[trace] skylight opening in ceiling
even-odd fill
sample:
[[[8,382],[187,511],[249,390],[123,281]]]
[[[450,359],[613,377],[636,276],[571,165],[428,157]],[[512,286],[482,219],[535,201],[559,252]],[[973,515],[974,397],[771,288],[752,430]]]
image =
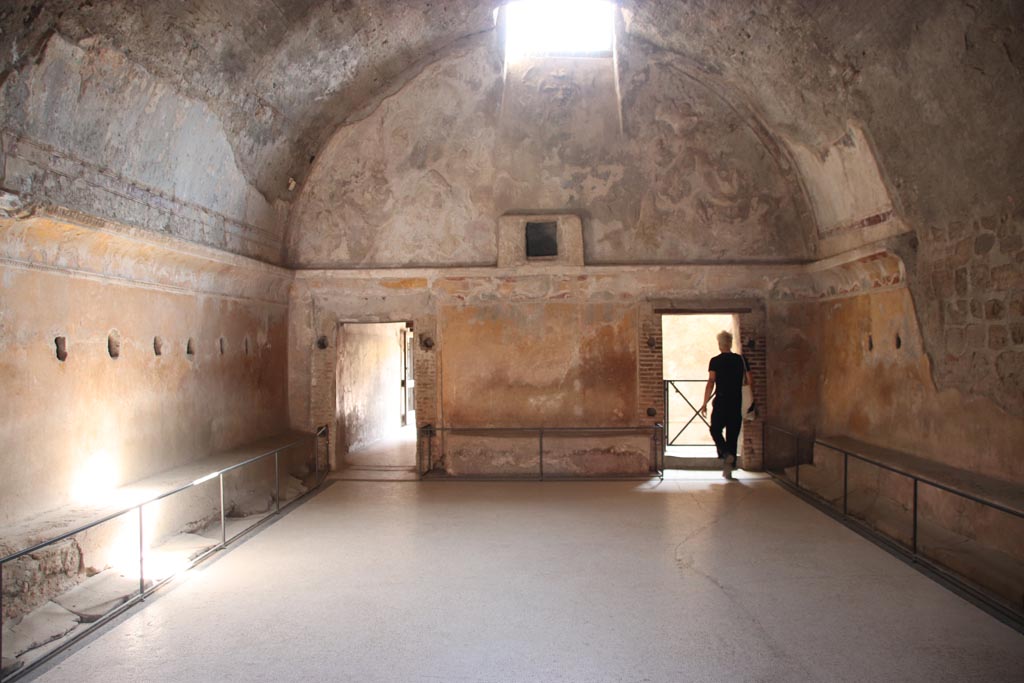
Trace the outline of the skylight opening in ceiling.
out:
[[[614,43],[614,3],[602,0],[517,0],[506,5],[506,60],[513,61],[528,57],[611,57]]]

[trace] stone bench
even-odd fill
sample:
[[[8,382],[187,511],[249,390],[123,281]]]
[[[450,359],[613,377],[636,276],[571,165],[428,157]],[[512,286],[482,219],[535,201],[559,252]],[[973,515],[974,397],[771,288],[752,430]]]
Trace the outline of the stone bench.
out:
[[[800,487],[814,493],[840,511],[843,506],[843,452],[849,453],[846,502],[847,514],[934,563],[955,573],[998,597],[1018,611],[1024,610],[1024,546],[1019,539],[1024,538],[1024,486],[844,436],[820,436],[815,440],[813,463],[800,465]],[[918,479],[917,506],[917,533],[914,537],[914,487],[912,478]]]
[[[281,505],[298,497],[316,484],[314,471],[315,436],[301,432],[285,432],[176,467],[121,487],[104,496],[102,504],[65,506],[6,527],[0,540],[0,557],[7,557],[144,503],[142,516],[145,556],[143,586],[148,587],[188,565],[192,560],[216,547],[221,540],[220,513],[220,485],[217,473],[264,454],[279,450]],[[134,509],[56,543],[41,548],[3,565],[3,672],[4,676],[45,655],[139,592],[139,514]],[[272,455],[224,473],[224,501],[229,539],[273,512],[275,505],[275,463]],[[187,485],[185,489],[161,499],[153,500]]]

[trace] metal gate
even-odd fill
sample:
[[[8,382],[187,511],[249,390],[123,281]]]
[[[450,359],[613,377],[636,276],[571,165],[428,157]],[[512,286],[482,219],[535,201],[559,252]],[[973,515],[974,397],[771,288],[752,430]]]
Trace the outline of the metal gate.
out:
[[[707,381],[706,379],[677,379],[664,381],[666,424],[665,432],[666,436],[665,447],[700,447],[706,451],[710,448],[711,452],[705,454],[715,458],[714,442],[710,434],[710,425],[707,419],[699,414],[699,408],[703,400],[703,394]]]

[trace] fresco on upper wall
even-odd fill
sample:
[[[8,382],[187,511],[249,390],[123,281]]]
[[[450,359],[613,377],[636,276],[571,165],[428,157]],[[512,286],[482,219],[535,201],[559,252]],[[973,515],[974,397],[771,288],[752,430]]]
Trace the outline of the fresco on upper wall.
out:
[[[723,261],[737,259],[806,259],[812,220],[790,163],[755,124],[709,88],[694,79],[668,53],[637,51],[620,59],[617,81],[612,59],[538,60],[511,65],[504,76],[501,58],[488,43],[464,48],[429,66],[364,119],[339,129],[322,151],[293,211],[289,229],[289,262],[302,267],[453,265],[493,265],[496,261],[496,221],[502,213],[524,211],[571,211],[583,216],[586,263]]]

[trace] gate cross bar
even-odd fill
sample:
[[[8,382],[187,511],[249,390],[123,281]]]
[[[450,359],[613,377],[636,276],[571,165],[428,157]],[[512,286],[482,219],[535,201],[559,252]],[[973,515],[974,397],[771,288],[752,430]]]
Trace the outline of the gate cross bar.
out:
[[[676,440],[690,425],[698,416],[710,430],[710,425],[704,417],[700,413],[699,409],[694,406],[685,395],[675,384],[675,380],[669,380],[668,383],[672,388],[690,407],[695,412],[683,427],[678,431],[676,435],[669,440],[668,444],[673,445]],[[713,391],[712,397],[716,394]]]

